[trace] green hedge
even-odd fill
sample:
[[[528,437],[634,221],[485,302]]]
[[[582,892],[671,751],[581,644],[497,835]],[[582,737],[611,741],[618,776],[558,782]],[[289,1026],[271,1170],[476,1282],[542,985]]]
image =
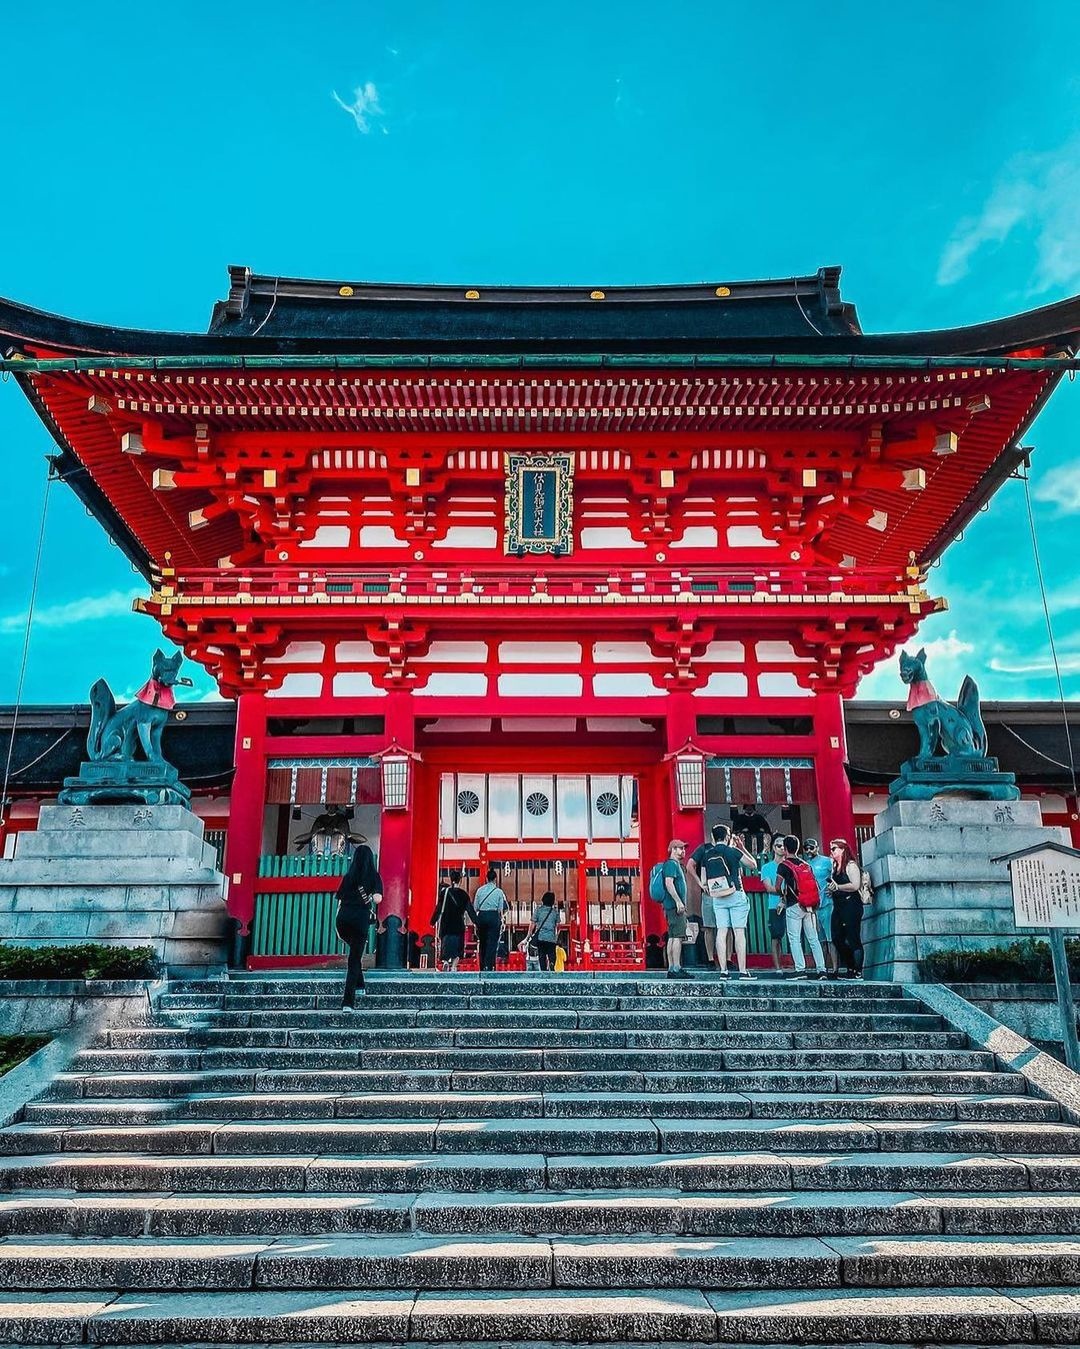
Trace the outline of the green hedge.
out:
[[[1053,982],[1053,966],[1049,947],[1046,942],[1029,938],[1001,946],[972,951],[952,950],[934,952],[918,961],[923,977],[941,982]],[[1080,938],[1066,941],[1068,962],[1074,977],[1080,973]]]
[[[156,978],[161,969],[153,947],[127,947],[85,943],[64,946],[14,947],[0,945],[0,980],[79,979],[124,980]]]
[[[48,1042],[48,1036],[0,1036],[0,1075],[9,1071]]]

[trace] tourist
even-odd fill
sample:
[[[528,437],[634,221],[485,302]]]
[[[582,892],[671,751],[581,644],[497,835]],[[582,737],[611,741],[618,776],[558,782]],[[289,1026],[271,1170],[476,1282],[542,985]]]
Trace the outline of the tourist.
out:
[[[444,970],[457,973],[463,950],[466,918],[477,927],[477,915],[467,892],[460,887],[463,873],[459,870],[452,870],[449,875],[449,884],[441,888],[437,905],[431,921],[439,937],[439,952]]]
[[[757,856],[771,849],[773,831],[766,818],[758,809],[756,805],[748,804],[736,808],[730,823],[731,832],[735,835],[743,834],[746,848]]]
[[[783,913],[779,911],[780,897],[780,886],[777,878],[778,868],[784,856],[784,845],[782,837],[773,840],[770,860],[762,864],[760,871],[760,878],[768,895],[768,924],[771,946],[771,952],[775,972],[780,973],[783,969],[782,943],[786,933],[786,921]]]
[[[832,866],[829,886],[834,902],[832,932],[837,954],[838,964],[842,964],[847,976],[853,979],[862,979],[864,956],[861,931],[863,912],[863,902],[861,892],[861,869],[846,840],[834,838],[830,843]]]
[[[383,884],[375,863],[374,855],[369,845],[363,844],[356,848],[349,867],[337,891],[338,908],[336,918],[336,932],[348,948],[348,955],[342,1011],[354,1011],[356,997],[365,994],[363,967],[362,963],[373,918],[382,899]]]
[[[534,907],[531,924],[525,939],[527,945],[535,941],[540,971],[551,971],[555,969],[557,938],[560,922],[559,911],[554,892],[547,891],[543,894],[539,904]]]
[[[728,933],[732,934],[735,962],[742,979],[753,979],[746,966],[746,928],[749,915],[749,905],[741,880],[743,868],[757,870],[757,860],[744,846],[733,840],[729,826],[721,823],[712,826],[712,844],[703,844],[695,850],[688,864],[688,871],[701,889],[701,908],[709,959],[715,960],[722,978],[728,977]]]
[[[784,854],[777,871],[777,879],[780,889],[778,911],[784,915],[788,941],[794,963],[796,979],[807,979],[803,942],[805,938],[815,962],[815,975],[820,978],[825,976],[824,956],[818,934],[816,912],[820,904],[820,894],[815,876],[808,865],[799,857],[800,841],[794,834],[783,837]]]
[[[833,908],[833,896],[829,888],[832,872],[832,861],[820,853],[817,839],[807,838],[803,845],[803,857],[813,872],[818,883],[821,900],[817,915],[819,932],[826,960],[826,967],[830,979],[837,978],[837,961],[835,945],[832,940]]]
[[[692,977],[682,966],[682,949],[687,930],[686,903],[687,890],[684,863],[686,844],[680,840],[673,840],[669,843],[668,858],[663,864],[661,873],[664,887],[663,902],[667,926],[667,949],[668,979],[688,979]]]
[[[475,912],[479,954],[479,967],[481,971],[494,971],[502,932],[504,915],[508,907],[507,897],[498,884],[498,869],[491,865],[487,871],[486,882],[477,889],[473,903]]]

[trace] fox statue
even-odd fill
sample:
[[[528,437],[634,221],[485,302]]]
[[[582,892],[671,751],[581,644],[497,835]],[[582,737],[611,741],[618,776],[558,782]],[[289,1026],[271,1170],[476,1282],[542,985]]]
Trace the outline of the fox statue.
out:
[[[178,677],[183,658],[179,651],[169,658],[159,649],[154,652],[151,678],[138,691],[132,701],[118,708],[109,686],[104,679],[99,679],[90,690],[91,722],[87,744],[90,760],[135,761],[137,747],[148,762],[163,763],[161,742],[169,711],[175,706],[175,686],[192,686],[192,680]]]
[[[926,652],[924,647],[913,657],[902,651],[900,657],[900,674],[902,682],[909,686],[907,710],[911,712],[919,734],[919,757],[929,757],[935,755],[940,742],[943,754],[975,759],[987,756],[988,738],[981,714],[979,690],[971,676],[964,676],[955,706],[942,699],[928,679],[925,666]]]

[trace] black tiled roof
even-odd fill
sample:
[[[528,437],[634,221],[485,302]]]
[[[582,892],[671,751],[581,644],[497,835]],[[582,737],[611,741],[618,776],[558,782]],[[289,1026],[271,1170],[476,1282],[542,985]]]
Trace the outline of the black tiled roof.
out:
[[[215,306],[208,334],[145,331],[83,323],[0,299],[0,354],[7,356],[35,346],[69,354],[175,357],[327,355],[447,356],[673,355],[971,357],[1000,355],[1037,346],[1072,351],[1080,340],[1080,297],[1000,320],[958,329],[892,334],[863,334],[853,306],[844,302],[839,291],[840,269],[832,266],[809,276],[781,280],[666,287],[478,287],[420,286],[326,282],[256,275],[245,268],[230,268],[230,296]]]

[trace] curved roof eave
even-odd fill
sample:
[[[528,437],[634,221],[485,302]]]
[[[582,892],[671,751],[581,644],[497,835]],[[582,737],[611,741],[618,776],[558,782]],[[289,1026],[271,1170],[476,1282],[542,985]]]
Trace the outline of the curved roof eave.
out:
[[[403,288],[425,294],[405,299],[390,287],[373,300],[370,288],[356,300],[306,297],[294,302],[307,308],[295,311],[296,331],[282,330],[289,313],[278,314],[270,334],[265,315],[250,314],[251,332],[172,333],[86,323],[0,299],[0,350],[4,355],[23,354],[28,349],[71,355],[175,357],[327,355],[365,353],[393,356],[438,354],[444,357],[502,353],[534,356],[699,354],[916,357],[991,357],[1033,349],[1074,352],[1080,342],[1080,296],[993,321],[959,328],[890,334],[861,334],[851,308],[839,302],[839,291],[820,294],[813,309],[804,309],[800,287],[807,278],[798,278],[765,295],[735,296],[731,310],[691,286],[692,295],[672,298],[670,288],[613,291],[610,305],[552,290],[552,300],[506,298],[488,305],[445,299],[438,288]],[[790,327],[792,305],[798,305],[800,331],[751,332],[754,313],[771,315],[765,326]],[[808,313],[821,316],[823,304],[832,314],[832,333],[813,332]],[[720,329],[738,309],[740,332],[726,337]]]

